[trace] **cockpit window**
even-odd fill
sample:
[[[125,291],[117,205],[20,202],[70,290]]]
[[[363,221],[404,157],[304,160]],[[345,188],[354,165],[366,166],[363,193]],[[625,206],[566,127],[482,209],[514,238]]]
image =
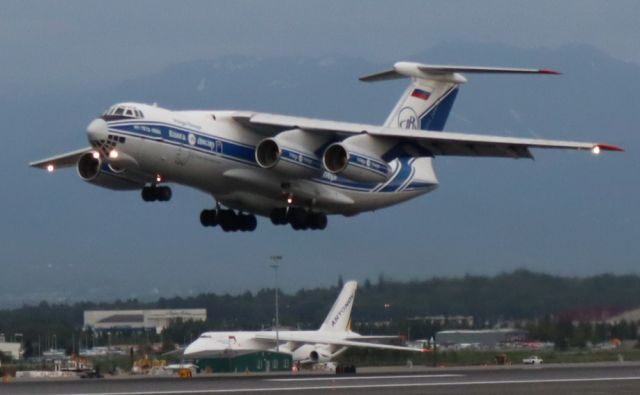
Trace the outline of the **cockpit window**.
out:
[[[102,119],[108,121],[113,120],[130,119],[143,118],[143,113],[139,110],[133,106],[121,105],[115,105],[106,110],[102,115]]]

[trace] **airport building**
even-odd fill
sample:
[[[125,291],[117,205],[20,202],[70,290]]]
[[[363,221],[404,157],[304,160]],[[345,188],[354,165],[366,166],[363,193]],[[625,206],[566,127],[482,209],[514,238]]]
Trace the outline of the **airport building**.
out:
[[[22,356],[22,347],[21,343],[11,342],[0,342],[0,351],[2,354],[10,356],[14,360],[20,359]]]
[[[84,311],[84,327],[97,332],[116,331],[148,331],[153,330],[158,334],[172,322],[177,320],[188,321],[206,321],[206,309],[148,309],[146,310],[90,310]]]
[[[628,310],[612,316],[607,319],[606,323],[615,325],[620,323],[624,321],[629,323],[633,323],[640,322],[640,308],[635,308],[637,309]]]
[[[7,342],[4,333],[0,333],[0,353],[7,356],[11,357],[11,359],[16,360],[21,358],[23,351],[21,342]]]
[[[526,342],[528,336],[526,331],[515,329],[490,329],[486,330],[448,330],[437,332],[435,338],[438,347],[460,349],[464,348],[483,349],[495,349],[519,343]]]

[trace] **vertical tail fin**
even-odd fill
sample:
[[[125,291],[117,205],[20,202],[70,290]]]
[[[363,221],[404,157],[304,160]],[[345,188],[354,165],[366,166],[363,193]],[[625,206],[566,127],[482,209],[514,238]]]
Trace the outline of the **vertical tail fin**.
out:
[[[411,78],[412,82],[405,91],[385,122],[384,126],[408,129],[417,129],[437,131],[443,130],[457,95],[459,85],[465,83],[466,79],[461,73],[498,73],[521,74],[560,74],[554,71],[545,69],[502,68],[461,66],[431,65],[408,62],[399,62],[394,64],[393,69],[359,78],[366,82],[405,78]]]
[[[438,131],[443,130],[458,92],[458,84],[454,83],[425,79],[427,80],[414,79],[405,91],[391,113],[385,121],[384,126],[391,127],[397,127],[405,129],[416,129]]]
[[[320,328],[320,331],[331,332],[342,332],[348,330],[351,314],[353,304],[357,287],[357,281],[347,281],[344,285],[339,295]]]

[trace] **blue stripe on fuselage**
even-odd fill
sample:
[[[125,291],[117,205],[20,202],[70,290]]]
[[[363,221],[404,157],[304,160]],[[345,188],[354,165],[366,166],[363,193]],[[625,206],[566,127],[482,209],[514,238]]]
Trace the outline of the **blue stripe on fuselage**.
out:
[[[386,185],[380,189],[380,192],[395,192],[411,177],[412,173],[412,165],[414,158],[406,157],[398,158],[400,170],[392,180]]]
[[[132,136],[155,140],[209,154],[219,155],[225,158],[253,166],[259,167],[255,160],[255,146],[215,136],[208,135],[199,131],[189,130],[181,126],[159,122],[128,122],[118,121],[109,123],[109,129],[114,132]],[[367,192],[398,192],[401,188],[413,175],[412,167],[409,161],[415,158],[408,157],[399,159],[401,168],[389,183],[366,183],[354,181],[346,178],[325,173],[322,177],[313,178],[312,181],[344,189]],[[314,159],[312,166],[316,165],[318,161]]]

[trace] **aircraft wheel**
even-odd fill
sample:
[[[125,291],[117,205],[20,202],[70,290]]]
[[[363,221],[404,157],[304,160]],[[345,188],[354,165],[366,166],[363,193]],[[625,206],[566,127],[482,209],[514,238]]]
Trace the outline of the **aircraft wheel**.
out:
[[[288,217],[288,222],[290,222],[292,226],[295,230],[303,230],[308,228],[308,218],[309,216],[306,210],[301,208],[295,207],[289,208]]]
[[[166,186],[161,186],[163,187],[157,187],[156,190],[157,199],[160,201],[168,201],[170,200],[172,196],[172,192],[171,188]]]
[[[246,221],[246,228],[244,228],[248,231],[254,231],[257,227],[257,220],[255,215],[248,215]]]
[[[241,214],[237,216],[237,218],[239,230],[243,231],[253,231],[256,229],[257,225],[257,220],[255,216],[251,214]]]
[[[155,187],[143,187],[141,192],[142,198],[145,202],[149,202],[157,200],[157,196],[156,189]]]
[[[287,212],[286,208],[275,208],[271,211],[270,216],[271,222],[275,225],[285,225],[287,222]]]
[[[200,217],[200,221],[202,225],[206,227],[211,226],[216,226],[218,223],[216,210],[208,210],[206,209],[201,211]]]
[[[210,210],[202,210],[199,217],[200,218],[200,222],[203,227],[205,227],[209,226],[208,217],[208,211]]]
[[[238,227],[238,230],[244,232],[248,230],[248,227],[249,215],[243,214],[238,214],[236,218],[237,223]]]
[[[226,232],[233,231],[237,231],[239,228],[239,222],[237,216],[233,210],[219,210],[219,222],[222,229]]]
[[[313,213],[310,219],[311,229],[318,230],[323,230],[326,228],[327,224],[327,218],[326,214],[322,213]]]

